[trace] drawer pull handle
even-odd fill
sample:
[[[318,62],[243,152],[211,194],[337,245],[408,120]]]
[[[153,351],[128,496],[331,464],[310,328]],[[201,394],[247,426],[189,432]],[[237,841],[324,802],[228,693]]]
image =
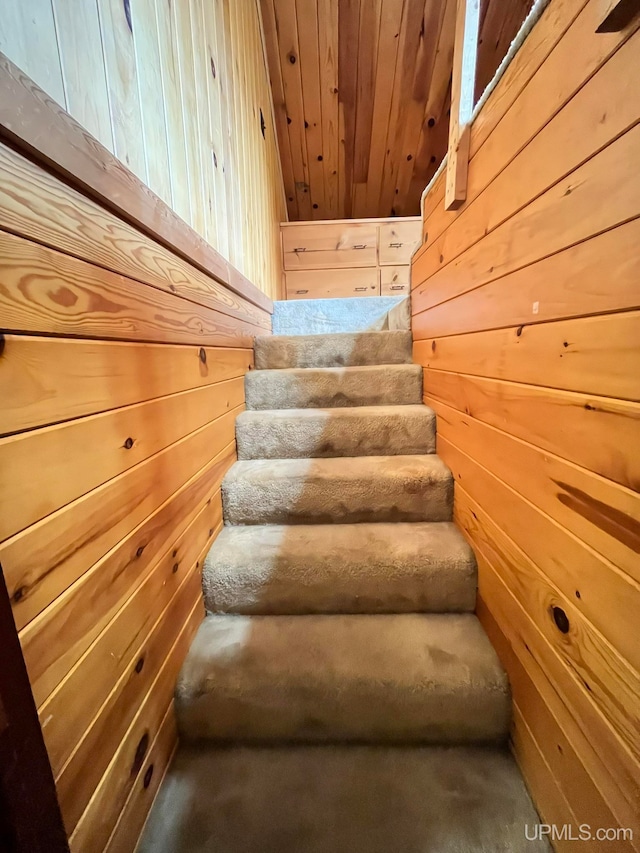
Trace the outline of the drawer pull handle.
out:
[[[391,290],[404,290],[406,286],[407,285],[401,284],[397,285],[391,285]]]
[[[294,249],[294,253],[302,253],[306,251],[306,247],[298,247]]]
[[[360,292],[368,290],[368,287],[356,287],[354,288],[356,292]]]
[[[366,244],[357,244],[352,246],[352,248],[358,250],[367,248]]]
[[[403,244],[402,242],[394,242],[396,243],[391,243],[389,244],[389,248],[400,248],[404,245]]]
[[[308,289],[304,289],[306,290],[297,290],[294,292],[298,295],[305,294],[309,292]]]

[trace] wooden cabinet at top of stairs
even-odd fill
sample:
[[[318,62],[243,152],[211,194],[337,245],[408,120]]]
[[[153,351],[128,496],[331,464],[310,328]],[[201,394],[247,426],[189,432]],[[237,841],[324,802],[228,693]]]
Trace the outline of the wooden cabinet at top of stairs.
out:
[[[400,295],[409,291],[410,260],[421,239],[419,216],[405,218],[281,223],[281,236],[284,285],[287,299],[334,298],[356,296]]]

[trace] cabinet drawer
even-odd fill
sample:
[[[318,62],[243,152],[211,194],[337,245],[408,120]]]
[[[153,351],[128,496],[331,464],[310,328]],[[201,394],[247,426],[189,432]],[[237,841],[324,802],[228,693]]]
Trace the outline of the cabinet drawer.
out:
[[[305,299],[351,297],[356,296],[380,296],[379,271],[375,268],[367,269],[299,271],[286,271],[286,287],[287,299]]]
[[[380,265],[408,265],[415,250],[421,241],[421,222],[419,218],[414,221],[406,221],[380,225],[379,260]]]
[[[381,295],[386,296],[400,295],[408,293],[410,289],[410,266],[388,266],[381,268]]]
[[[377,265],[377,224],[353,223],[346,222],[338,223],[316,224],[284,227],[282,231],[284,262],[284,269],[289,270],[367,267]]]

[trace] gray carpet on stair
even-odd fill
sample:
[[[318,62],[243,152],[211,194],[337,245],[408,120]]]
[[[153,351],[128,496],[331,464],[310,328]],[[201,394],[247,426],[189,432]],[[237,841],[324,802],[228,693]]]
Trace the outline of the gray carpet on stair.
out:
[[[258,748],[236,747],[225,749],[182,746],[172,764],[150,816],[138,853],[552,853],[546,842],[525,840],[525,827],[531,832],[539,821],[513,759],[503,751],[477,748],[398,748],[345,746]]]
[[[355,406],[420,404],[422,400],[422,369],[419,365],[405,364],[401,365],[384,365],[336,368],[297,368],[273,370],[256,370],[248,372],[245,376],[246,405],[248,409],[273,409],[346,407]]]
[[[412,362],[412,337],[410,331],[343,333],[324,335],[260,336],[255,339],[255,369],[271,369],[406,364]]]
[[[368,406],[333,409],[293,409],[244,411],[236,419],[236,434],[239,459],[266,459],[406,455],[434,453],[436,448],[436,425],[434,412],[426,406]]]
[[[209,611],[254,614],[453,612],[473,611],[476,599],[476,563],[471,549],[454,523],[385,523],[342,525],[283,525],[229,526],[222,529],[202,568],[205,605]]]
[[[510,719],[510,697],[507,680],[495,652],[474,614],[404,614],[400,615],[208,616],[200,627],[183,666],[176,689],[176,710],[181,736],[191,740],[202,738],[261,741],[270,740],[401,742],[448,744],[506,741]]]
[[[409,299],[405,297],[382,297],[360,297],[302,300],[274,301],[273,331],[274,335],[290,335],[321,334],[341,332],[378,331],[392,329],[410,329]]]
[[[450,521],[452,516],[453,482],[449,468],[435,455],[361,457],[314,459],[286,459],[237,461],[223,478],[222,491],[225,522],[233,524],[283,524],[412,521]]]

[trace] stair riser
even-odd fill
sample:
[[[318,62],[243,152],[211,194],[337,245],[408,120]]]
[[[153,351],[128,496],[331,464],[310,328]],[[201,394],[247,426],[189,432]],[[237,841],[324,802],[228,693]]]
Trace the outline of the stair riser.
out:
[[[447,744],[498,742],[507,736],[511,703],[506,678],[477,620],[472,615],[420,616],[409,614],[400,616],[377,616],[209,617],[199,631],[178,683],[175,700],[180,730],[184,738],[267,741],[345,741]]]
[[[219,565],[203,575],[205,606],[209,612],[223,613],[273,615],[334,614],[432,613],[471,612],[475,609],[476,591],[476,575],[474,570],[458,570],[444,565],[438,577],[433,577],[433,568],[419,565],[405,567],[392,578],[381,571],[368,571],[366,566],[359,567],[353,575],[345,574],[343,565],[325,565],[324,573],[311,577],[302,574],[297,566],[285,566],[270,575],[261,565],[254,565],[239,579],[233,576],[229,566]]]
[[[402,370],[393,367],[369,372],[347,371],[306,370],[295,374],[281,371],[252,371],[245,375],[246,406],[250,410],[306,408],[323,408],[378,405],[399,405],[418,404],[422,402],[422,372],[412,365]]]
[[[433,481],[416,479],[409,483],[391,479],[364,481],[342,480],[336,478],[318,481],[294,479],[273,483],[245,480],[232,483],[223,482],[222,490],[225,522],[232,524],[315,524],[338,523],[418,521],[448,521],[452,518],[453,484],[450,479]]]
[[[288,689],[279,697],[267,696],[239,702],[236,697],[208,693],[189,703],[177,703],[176,708],[180,736],[186,740],[207,740],[265,742],[330,742],[452,744],[496,744],[504,741],[509,724],[509,703],[481,690],[458,697],[452,697],[437,690],[423,691],[408,689],[403,692],[392,690],[385,692],[370,685],[363,685],[359,690],[337,688],[330,693],[317,694],[301,684],[296,688]]]
[[[343,418],[318,413],[315,418],[283,417],[240,417],[237,422],[236,433],[239,459],[317,458],[389,455],[407,455],[435,453],[435,416],[426,416],[423,412],[417,415],[381,417],[368,416]]]
[[[257,369],[271,369],[403,364],[412,363],[412,345],[411,332],[365,333],[346,335],[271,337],[258,337],[255,343],[255,365]]]

